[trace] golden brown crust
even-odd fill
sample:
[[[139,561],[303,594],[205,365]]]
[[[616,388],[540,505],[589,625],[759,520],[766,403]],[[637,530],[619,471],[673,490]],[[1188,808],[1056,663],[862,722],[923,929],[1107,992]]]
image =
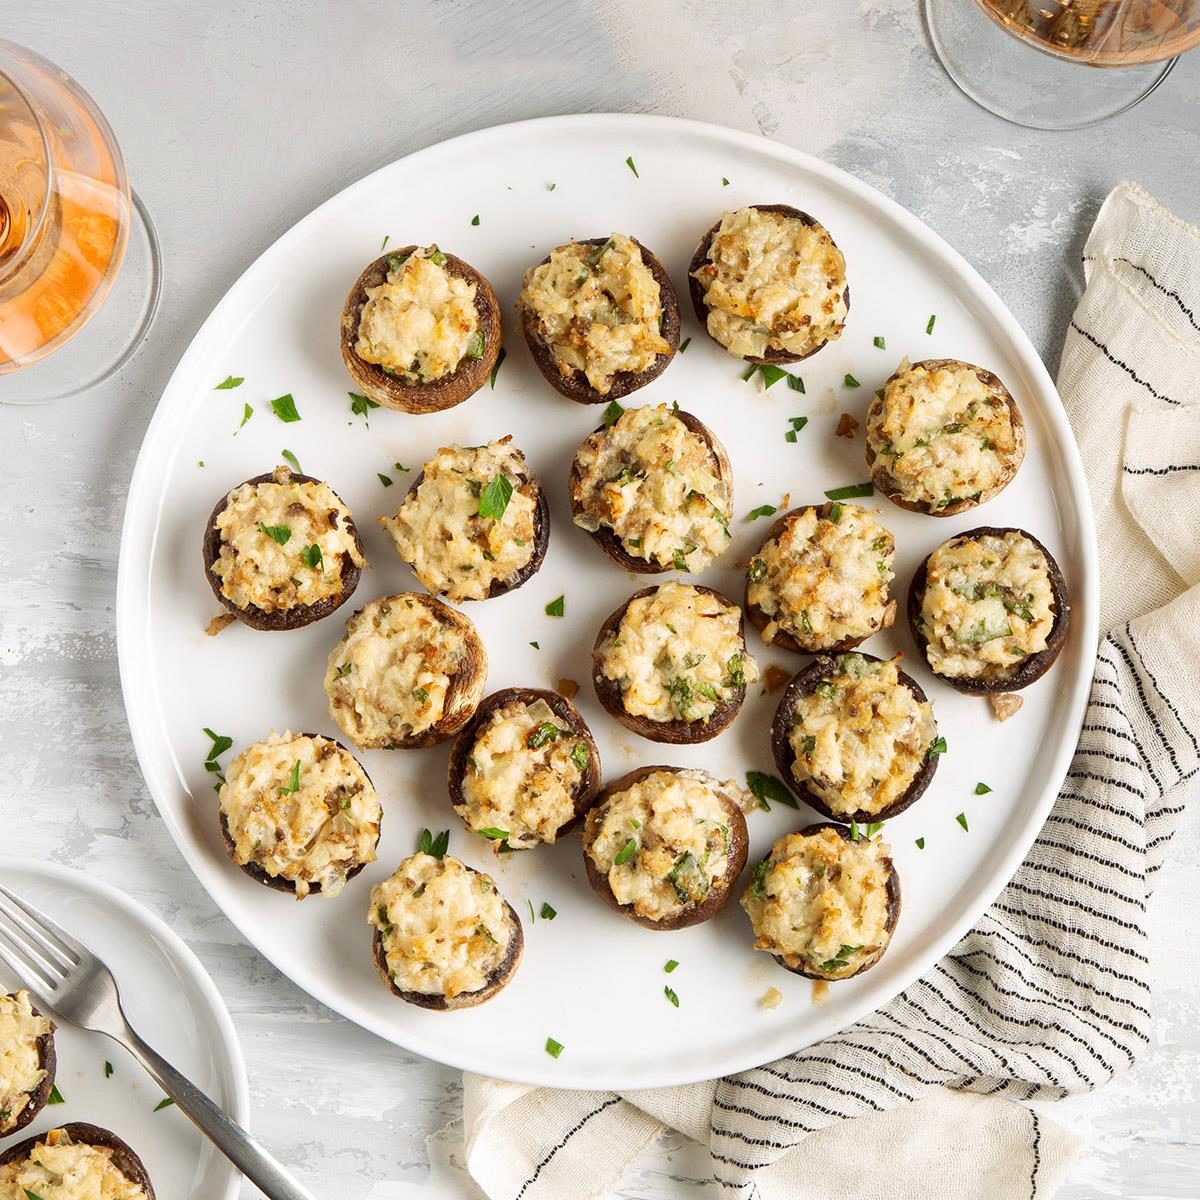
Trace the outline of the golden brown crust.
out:
[[[906,510],[939,517],[953,516],[978,506],[1000,493],[1013,479],[1023,460],[1026,446],[1026,432],[1023,418],[1014,398],[997,375],[983,368],[954,359],[928,359],[911,363],[908,369],[923,368],[930,371],[953,366],[965,366],[972,370],[990,392],[1004,399],[1009,409],[1015,444],[1003,477],[991,488],[981,492],[977,498],[966,498],[940,508],[906,498],[901,494],[882,459],[878,457],[870,436],[870,428],[873,417],[883,404],[882,396],[876,394],[868,408],[865,452],[867,466],[876,489],[898,506]],[[884,389],[902,373],[897,369],[885,383]]]
[[[732,471],[725,447],[713,432],[701,420],[685,410],[679,409],[673,413],[690,431],[701,439],[708,450],[715,477],[726,483],[731,507],[733,496]],[[620,539],[612,529],[602,525],[596,532],[585,531],[613,562],[627,570],[642,574],[659,574],[675,569],[669,565],[661,565],[649,559],[631,555],[625,549]],[[568,482],[572,516],[576,517],[584,511],[581,494],[582,475],[577,456],[572,461]],[[604,435],[610,427],[602,424],[590,436]]]
[[[708,741],[720,734],[734,720],[741,708],[746,694],[745,684],[736,688],[729,699],[721,702],[710,716],[701,720],[690,721],[678,718],[667,721],[655,721],[643,716],[631,714],[625,709],[621,690],[617,683],[603,674],[600,653],[602,644],[610,633],[615,634],[631,603],[654,594],[658,587],[652,586],[635,593],[605,619],[598,632],[592,652],[592,679],[597,698],[608,713],[632,731],[652,741],[669,744],[694,744]],[[744,618],[738,606],[716,590],[703,585],[691,585],[697,591],[711,596],[727,608],[738,612],[740,636],[744,642]]]
[[[405,991],[396,985],[387,968],[386,956],[379,928],[373,929],[372,946],[373,962],[382,980],[393,994],[411,1004],[434,1011],[452,1011],[477,1006],[492,998],[509,982],[515,973],[523,953],[524,939],[522,923],[511,904],[506,901],[505,906],[513,925],[513,935],[505,958],[491,975],[484,987],[472,992],[460,993],[451,999],[439,994]]]
[[[1055,619],[1048,636],[1045,648],[1025,658],[1014,672],[1006,676],[983,680],[955,678],[934,672],[937,677],[958,691],[968,694],[990,694],[1014,692],[1029,686],[1043,676],[1056,661],[1067,641],[1070,621],[1069,596],[1065,580],[1055,559],[1041,542],[1026,530],[1014,527],[998,527],[982,526],[956,534],[953,540],[1018,533],[1034,544],[1045,558],[1055,611]],[[930,553],[917,568],[908,592],[907,611],[910,628],[924,661],[928,664],[927,640],[921,629],[921,614]]]
[[[340,341],[342,357],[348,371],[364,395],[376,403],[399,411],[420,414],[444,410],[464,402],[487,382],[500,353],[502,341],[502,326],[499,302],[488,279],[464,260],[445,252],[447,273],[476,284],[475,306],[484,340],[483,355],[478,359],[464,358],[453,372],[438,380],[414,383],[390,374],[378,365],[361,359],[355,350],[362,311],[368,299],[366,289],[385,283],[389,270],[389,260],[397,256],[407,256],[419,249],[415,244],[389,251],[364,269],[349,292],[340,320]]]
[[[72,1143],[110,1149],[112,1164],[129,1180],[143,1189],[147,1200],[155,1200],[155,1193],[144,1163],[133,1149],[117,1135],[106,1129],[85,1122],[72,1122],[55,1128],[60,1131],[67,1133]],[[40,1144],[44,1144],[46,1137],[44,1133],[25,1140],[7,1148],[0,1154],[0,1165],[23,1160]]]
[[[788,630],[780,627],[769,644],[774,647],[800,654],[844,652],[855,648],[879,630],[857,637],[848,637],[826,646],[803,644]],[[746,616],[761,635],[775,618],[771,617],[757,604],[751,602],[749,596],[749,579],[747,579],[743,594],[743,604]],[[762,554],[765,546],[782,535],[789,521],[805,512],[809,506],[800,506],[784,513],[772,523],[755,556]],[[896,599],[892,598],[887,604],[880,630],[891,628],[894,623],[897,609]],[[815,508],[818,518],[825,519],[829,517],[836,502],[827,502]]]
[[[470,720],[458,734],[451,749],[448,767],[448,787],[451,804],[456,807],[466,805],[462,784],[477,734],[494,711],[511,702],[519,702],[530,705],[539,700],[543,700],[570,731],[573,737],[583,742],[588,748],[588,764],[573,791],[574,816],[557,830],[558,836],[577,828],[594,802],[601,783],[601,766],[599,752],[592,734],[583,717],[569,699],[553,691],[529,688],[508,688],[492,693],[483,700]]]
[[[695,314],[702,328],[707,333],[708,310],[705,301],[706,290],[694,274],[707,261],[711,244],[721,226],[721,218],[704,235],[688,266],[689,289]],[[747,357],[744,361],[762,364],[782,364],[798,362],[815,354],[830,343],[826,340],[804,355],[791,355],[768,346],[764,354],[758,358]],[[814,217],[792,206],[783,204],[764,204],[743,206],[762,212],[769,212],[796,219],[809,227],[821,224]],[[850,290],[848,284],[842,296],[848,313],[850,305]]]
[[[835,812],[823,798],[796,778],[793,769],[795,758],[790,742],[795,706],[802,697],[812,693],[822,680],[837,672],[835,660],[829,655],[820,655],[792,679],[782,695],[772,724],[771,743],[776,766],[783,781],[802,801],[833,822],[846,824],[853,822],[864,824],[882,822],[898,815],[909,807],[925,793],[936,771],[940,756],[927,753],[920,769],[905,792],[889,805],[874,813],[861,809],[848,814]],[[927,702],[927,697],[920,685],[903,670],[898,670],[899,680],[921,703]],[[869,653],[857,652],[867,661],[878,664],[881,660]]]
[[[670,354],[657,354],[653,365],[640,372],[623,371],[615,373],[610,389],[603,394],[593,387],[580,369],[563,376],[549,348],[537,337],[535,317],[522,307],[520,315],[523,335],[536,365],[547,382],[561,394],[581,404],[607,403],[636,391],[658,377],[672,360],[679,346],[681,327],[677,294],[667,273],[659,259],[634,237],[631,241],[638,247],[644,262],[659,285],[662,309],[661,335],[670,345]],[[579,239],[578,244],[599,246],[607,242],[607,238]],[[538,265],[544,265],[551,260],[548,254]]]
[[[342,557],[342,589],[338,594],[309,605],[298,605],[286,610],[268,612],[254,605],[241,609],[222,593],[222,580],[212,570],[220,555],[222,537],[216,521],[228,505],[230,495],[236,488],[274,482],[275,473],[270,472],[250,478],[227,492],[215,505],[206,524],[202,547],[205,575],[216,598],[234,617],[251,628],[264,631],[279,631],[300,628],[326,617],[350,599],[358,585],[362,571],[348,553]],[[359,555],[365,557],[360,535],[352,517],[348,515],[347,522]],[[324,482],[312,476],[291,472],[290,482],[320,484]]]
[[[725,793],[719,780],[709,775],[709,783],[718,794],[729,819],[730,845],[727,868],[720,883],[714,885],[700,903],[687,906],[675,915],[662,920],[657,920],[637,914],[631,905],[623,905],[618,902],[607,879],[595,866],[590,851],[599,822],[597,818],[608,799],[655,773],[680,773],[686,769],[663,765],[651,765],[635,769],[606,785],[595,799],[585,822],[583,837],[583,856],[589,883],[600,898],[623,917],[648,929],[665,931],[681,929],[702,923],[712,917],[726,905],[733,895],[748,854],[748,831],[740,805]]]

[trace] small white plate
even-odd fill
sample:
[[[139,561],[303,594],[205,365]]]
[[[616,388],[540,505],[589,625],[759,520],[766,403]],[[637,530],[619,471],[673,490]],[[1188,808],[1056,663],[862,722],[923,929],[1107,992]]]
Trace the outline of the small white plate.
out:
[[[182,357],[149,428],[131,485],[121,551],[116,620],[126,707],[141,767],[171,833],[208,891],[248,940],[300,986],[353,1021],[411,1050],[475,1071],[556,1086],[629,1088],[673,1084],[749,1067],[824,1037],[892,998],[952,946],[1012,875],[1049,810],[1077,741],[1095,649],[1097,576],[1094,531],[1076,445],[1049,376],[1016,321],[970,265],[913,216],[858,180],[791,148],[716,127],[662,118],[597,115],[541,120],[474,133],[409,156],[356,183],[307,216],[262,255],[222,299]],[[522,589],[465,608],[489,649],[489,689],[575,679],[609,779],[652,762],[704,767],[725,779],[773,768],[767,733],[777,698],[754,686],[734,726],[706,746],[662,747],[625,732],[597,704],[590,685],[589,652],[601,620],[648,580],[617,569],[571,521],[565,482],[573,451],[602,418],[603,406],[580,406],[555,393],[534,368],[512,312],[523,271],[568,237],[592,237],[616,230],[634,234],[661,258],[679,291],[689,349],[626,404],[678,403],[705,421],[728,447],[734,475],[733,545],[700,580],[741,601],[742,570],[769,523],[746,515],[761,504],[822,502],[825,490],[865,480],[863,442],[834,437],[839,411],[864,416],[868,400],[902,357],[959,357],[996,371],[1017,397],[1029,430],[1028,455],[1012,486],[978,511],[938,520],[873,500],[896,539],[899,607],[915,566],[941,540],[977,524],[1024,526],[1041,539],[1061,563],[1074,602],[1071,638],[1055,669],[1026,692],[1023,712],[1000,726],[983,699],[959,695],[924,670],[903,622],[864,647],[881,657],[904,649],[908,668],[929,693],[949,749],[927,794],[886,829],[903,882],[904,910],[889,953],[866,975],[831,986],[825,1005],[813,1005],[811,985],[752,949],[748,922],[735,901],[706,925],[673,933],[648,931],[623,920],[593,896],[585,880],[578,840],[499,858],[464,830],[446,798],[446,748],[361,754],[385,805],[379,859],[338,897],[301,903],[255,883],[231,863],[220,836],[203,726],[235,739],[229,758],[276,727],[336,734],[321,685],[327,656],[351,611],[375,597],[418,586],[375,519],[395,510],[414,471],[441,445],[477,444],[510,432],[547,488],[553,526],[545,566]],[[507,355],[495,385],[445,413],[414,417],[379,408],[366,423],[351,413],[337,333],[345,293],[388,234],[391,245],[436,242],[486,273],[501,296]],[[852,300],[845,336],[796,368],[807,392],[741,382],[742,367],[698,328],[687,296],[687,263],[700,237],[726,208],[783,201],[823,220],[846,255]],[[211,639],[203,631],[217,609],[201,569],[201,534],[214,501],[242,480],[274,468],[286,447],[349,503],[373,566],[341,613],[296,632],[270,634],[235,625]],[[527,953],[512,983],[485,1006],[451,1014],[423,1011],[393,997],[371,966],[368,891],[414,849],[421,827],[452,829],[451,851],[493,874],[526,923]],[[814,815],[778,806],[749,816],[752,861]],[[795,671],[808,659],[765,648],[751,629],[748,644],[760,663]],[[268,402],[290,391],[303,420],[282,424]],[[664,962],[674,958],[678,1009],[664,997]],[[791,415],[810,417],[794,443],[784,441]],[[785,998],[772,1012],[757,1003],[772,984]],[[547,900],[559,913],[554,921],[528,919]],[[549,1035],[567,1047],[556,1061],[543,1050]],[[213,390],[228,374],[245,378],[236,390]],[[543,612],[565,593],[564,620]],[[247,403],[255,413],[235,437]]]
[[[16,894],[48,914],[99,956],[113,970],[129,1022],[146,1040],[244,1127],[249,1107],[245,1067],[230,1017],[209,976],[187,946],[159,919],[114,888],[67,867],[0,857],[0,880]],[[63,1023],[56,1028],[57,1086],[64,1103],[48,1105],[29,1127],[0,1141],[0,1149],[69,1122],[85,1121],[110,1130],[125,1140],[143,1160],[160,1200],[234,1200],[242,1177],[174,1105],[155,1111],[165,1094],[124,1049],[106,1037]],[[20,982],[0,963],[0,992],[16,990]]]

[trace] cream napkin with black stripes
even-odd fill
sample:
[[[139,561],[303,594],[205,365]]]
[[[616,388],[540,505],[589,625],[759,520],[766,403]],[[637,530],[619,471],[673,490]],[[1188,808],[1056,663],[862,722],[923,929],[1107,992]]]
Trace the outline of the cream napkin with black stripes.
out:
[[[1078,1152],[1078,1139],[1025,1105],[1095,1087],[1130,1065],[1148,1039],[1152,1018],[1144,915],[1148,897],[1192,778],[1200,771],[1200,369],[1200,229],[1183,224],[1134,185],[1122,184],[1106,199],[1086,246],[1086,286],[1066,338],[1058,385],[1080,445],[1096,509],[1102,567],[1102,642],[1080,745],[1057,803],[1027,861],[978,924],[931,972],[886,1007],[830,1039],[765,1066],[714,1082],[625,1094],[537,1089],[466,1075],[464,1110],[466,1160],[471,1174],[493,1200],[587,1200],[607,1194],[651,1140],[669,1126],[709,1145],[718,1194],[729,1197],[920,1200],[940,1194],[957,1200],[1050,1197]]]

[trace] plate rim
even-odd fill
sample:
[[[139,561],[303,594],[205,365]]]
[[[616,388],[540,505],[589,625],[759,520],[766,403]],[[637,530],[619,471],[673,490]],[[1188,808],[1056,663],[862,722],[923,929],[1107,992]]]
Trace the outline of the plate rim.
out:
[[[864,180],[805,151],[759,135],[709,122],[652,114],[628,113],[590,113],[545,116],[479,128],[430,144],[376,168],[332,193],[267,245],[224,291],[182,353],[162,394],[167,395],[231,297],[243,289],[268,257],[273,257],[332,204],[400,163],[500,136],[538,137],[545,128],[621,128],[631,136],[667,132],[714,141],[768,156],[841,189],[894,224],[949,273],[983,309],[1028,375],[1055,443],[1076,504],[1082,589],[1071,601],[1073,638],[1084,639],[1086,664],[1094,660],[1099,624],[1099,554],[1092,504],[1080,452],[1057,389],[1036,347],[999,295],[966,258],[919,217]],[[245,941],[302,990],[349,1021],[395,1045],[465,1071],[478,1067],[456,1053],[453,1039],[430,1046],[394,1026],[382,1028],[346,1014],[339,994],[316,978],[303,982],[277,959],[268,939],[252,936],[241,914],[235,916],[208,890],[208,864],[142,769],[143,752],[152,735],[145,727],[146,710],[139,707],[134,667],[134,590],[139,581],[131,550],[150,500],[156,513],[161,494],[145,496],[157,447],[170,423],[160,398],[143,439],[130,481],[120,541],[115,617],[120,678],[131,737],[146,786],[178,849],[214,904],[236,928]],[[1055,802],[1076,748],[1077,738],[1064,739],[1053,752],[1047,783],[1007,853],[998,857],[961,917],[932,938],[920,959],[925,965],[904,988],[922,978],[975,924],[1003,890],[1029,852]],[[521,1083],[571,1089],[610,1089],[676,1086],[752,1068],[811,1045],[835,1032],[828,1030],[806,1040],[767,1039],[752,1062],[731,1050],[718,1069],[663,1070],[631,1083],[614,1074],[571,1080],[560,1062],[520,1077],[500,1075]],[[1085,665],[1066,691],[1066,706],[1076,714],[1070,723],[1077,733],[1085,718],[1092,669]],[[899,995],[904,987],[888,996],[857,999],[840,1007],[838,1029],[846,1028]],[[146,562],[152,561],[159,531],[156,521]]]
[[[227,1056],[232,1096],[227,1115],[248,1131],[250,1110],[249,1082],[244,1056],[230,1013],[214,981],[197,956],[180,936],[154,911],[114,885],[75,867],[48,861],[28,859],[6,854],[0,856],[0,877],[6,877],[9,871],[44,874],[59,882],[66,881],[84,892],[98,895],[110,903],[125,916],[149,929],[160,942],[165,945],[178,966],[182,968],[217,1025],[220,1047]],[[224,1190],[217,1200],[237,1200],[243,1177],[233,1164],[216,1152],[227,1173]]]

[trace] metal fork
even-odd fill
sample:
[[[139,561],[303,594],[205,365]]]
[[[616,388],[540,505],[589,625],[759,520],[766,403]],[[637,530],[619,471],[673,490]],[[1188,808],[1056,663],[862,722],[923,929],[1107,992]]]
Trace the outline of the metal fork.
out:
[[[299,1183],[243,1129],[140,1037],[125,1018],[116,981],[105,964],[49,917],[0,884],[0,957],[18,976],[39,1009],[51,1018],[106,1035],[125,1047],[154,1078],[178,1107],[269,1200],[315,1200]]]

